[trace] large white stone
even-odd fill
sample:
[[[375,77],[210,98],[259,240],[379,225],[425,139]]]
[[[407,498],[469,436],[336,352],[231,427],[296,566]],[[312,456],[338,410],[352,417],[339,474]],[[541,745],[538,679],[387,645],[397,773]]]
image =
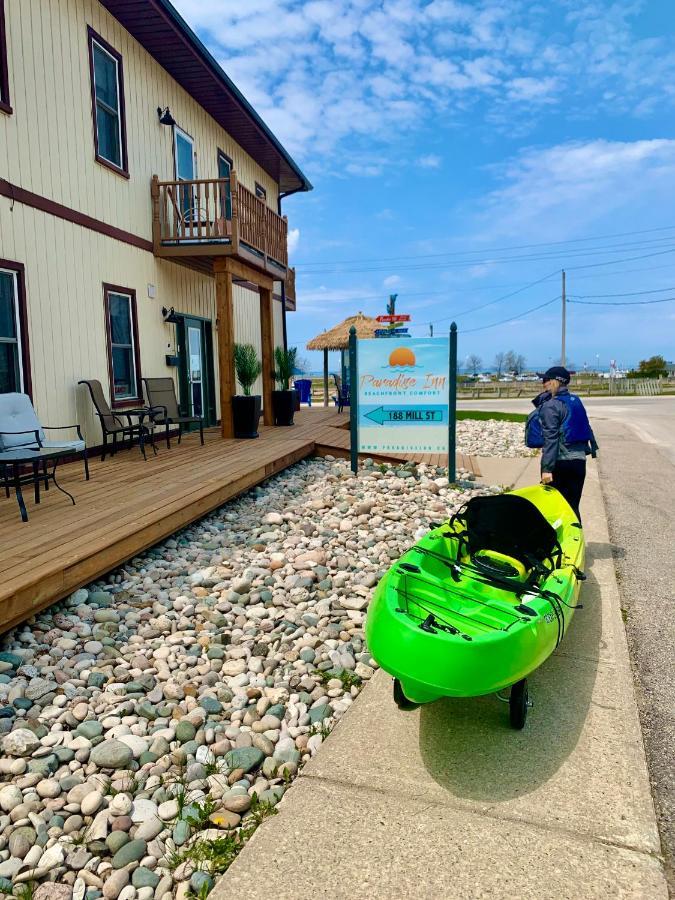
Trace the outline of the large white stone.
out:
[[[135,759],[139,758],[141,754],[147,751],[149,744],[147,739],[133,734],[120,734],[116,739],[130,748]]]
[[[23,757],[30,756],[40,745],[40,741],[34,733],[28,729],[21,729],[16,729],[5,736],[3,742],[3,750],[8,756]]]

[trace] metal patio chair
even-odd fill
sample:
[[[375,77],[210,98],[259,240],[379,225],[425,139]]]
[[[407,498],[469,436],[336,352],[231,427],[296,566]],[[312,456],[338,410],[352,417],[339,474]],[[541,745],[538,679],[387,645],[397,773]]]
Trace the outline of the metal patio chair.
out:
[[[56,426],[44,426],[40,422],[28,395],[20,393],[0,394],[0,452],[6,452],[18,449],[35,449],[71,451],[73,455],[82,454],[86,480],[89,480],[89,473],[87,447],[79,424]],[[47,439],[45,432],[61,431],[74,430],[77,435],[76,439],[63,438],[55,440]]]
[[[345,406],[350,407],[350,390],[348,385],[344,385],[340,376],[333,374],[334,379],[337,392],[337,395],[334,399],[338,409],[338,413],[342,412]]]
[[[101,461],[104,461],[108,447],[108,437],[112,438],[111,456],[115,454],[118,448],[118,437],[123,441],[127,439],[132,443],[137,437],[142,455],[146,460],[145,443],[146,438],[150,437],[153,450],[156,453],[152,431],[143,422],[144,417],[151,414],[151,410],[145,407],[130,409],[113,413],[106,398],[100,381],[92,379],[83,379],[77,383],[86,385],[101,425],[103,441],[101,452]],[[138,418],[137,422],[132,422],[132,417]],[[122,417],[128,420],[124,424]]]
[[[151,410],[151,421],[153,425],[164,426],[167,447],[170,448],[170,427],[178,425],[178,442],[180,445],[184,425],[198,424],[199,426],[201,444],[204,445],[204,436],[203,431],[204,421],[202,416],[182,415],[179,408],[173,379],[169,377],[143,378],[148,403]]]

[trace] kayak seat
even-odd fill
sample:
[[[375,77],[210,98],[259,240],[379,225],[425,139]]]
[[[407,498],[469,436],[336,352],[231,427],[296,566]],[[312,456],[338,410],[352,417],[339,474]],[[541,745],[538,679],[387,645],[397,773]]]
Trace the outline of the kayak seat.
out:
[[[487,575],[512,580],[516,582],[523,582],[527,579],[528,569],[520,560],[491,549],[481,549],[473,555],[472,559],[474,564]]]
[[[529,501],[518,495],[506,493],[498,495],[474,497],[452,517],[451,524],[458,521],[465,526],[463,540],[471,558],[485,550],[494,551],[517,560],[528,570],[538,563],[542,563],[553,558],[554,551],[559,550],[556,532],[539,510]]]

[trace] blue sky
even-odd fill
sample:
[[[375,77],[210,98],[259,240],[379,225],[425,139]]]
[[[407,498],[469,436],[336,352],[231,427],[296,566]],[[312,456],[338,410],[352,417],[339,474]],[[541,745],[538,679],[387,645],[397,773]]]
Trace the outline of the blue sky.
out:
[[[297,266],[298,311],[288,315],[289,338],[317,369],[320,355],[304,353],[305,341],[354,312],[383,313],[389,293],[399,293],[397,311],[411,313],[415,335],[441,332],[455,317],[460,330],[460,358],[477,353],[488,366],[497,351],[513,349],[538,368],[560,356],[560,269],[566,268],[568,295],[587,302],[568,305],[568,359],[577,365],[631,364],[653,352],[674,358],[675,303],[598,306],[675,297],[675,22],[671,0],[544,0],[475,0],[252,0],[239,4],[217,0],[175,0],[175,5],[310,177],[316,190],[284,201],[291,231],[292,262]],[[494,327],[487,327],[548,302],[541,310]]]

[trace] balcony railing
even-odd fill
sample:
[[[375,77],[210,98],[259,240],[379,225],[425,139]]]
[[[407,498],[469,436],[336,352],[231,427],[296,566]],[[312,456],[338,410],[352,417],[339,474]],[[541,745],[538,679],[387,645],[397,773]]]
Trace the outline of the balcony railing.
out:
[[[153,240],[156,256],[182,255],[239,255],[242,248],[249,262],[252,255],[266,265],[268,260],[285,270],[288,262],[287,245],[287,220],[268,207],[265,202],[237,181],[236,174],[232,172],[230,178],[162,181],[154,176],[152,182],[153,224]]]

